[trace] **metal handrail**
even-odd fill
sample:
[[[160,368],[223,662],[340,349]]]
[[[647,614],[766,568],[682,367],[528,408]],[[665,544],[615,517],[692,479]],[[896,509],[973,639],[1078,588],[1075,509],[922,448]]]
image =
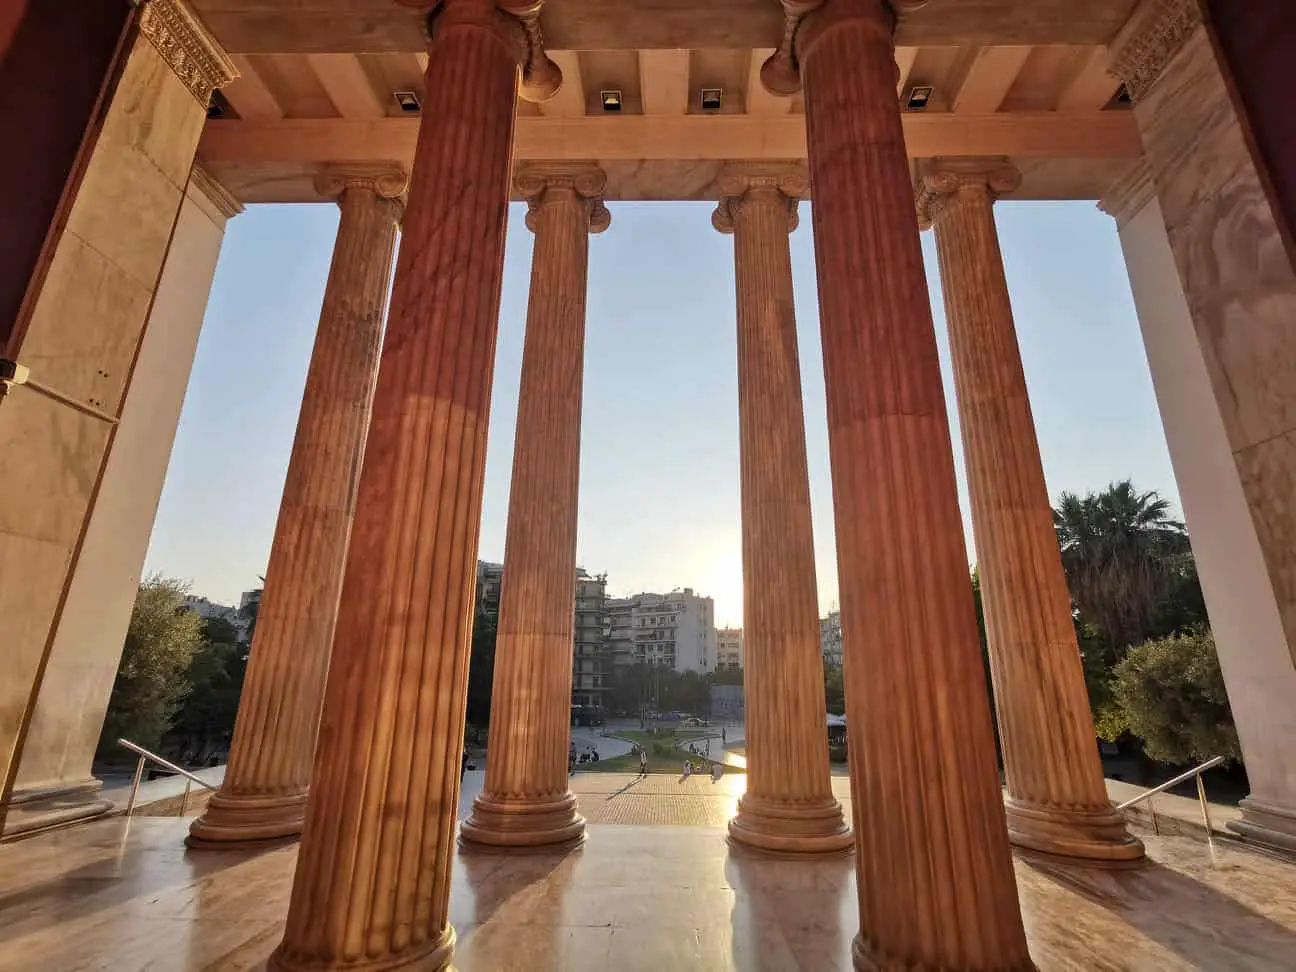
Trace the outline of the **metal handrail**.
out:
[[[1151,817],[1154,834],[1160,835],[1158,820],[1152,800],[1156,795],[1191,778],[1196,778],[1196,788],[1209,843],[1212,838],[1212,829],[1204,783],[1200,774],[1224,762],[1224,757],[1218,755],[1166,782],[1116,806],[1116,810],[1121,811],[1146,800]]]
[[[184,815],[193,782],[213,792],[218,788],[201,779],[192,773],[174,764],[126,739],[118,738],[118,744],[140,756],[133,779],[125,815],[131,816],[135,807],[146,761],[151,761],[163,768],[186,778],[186,783],[177,817]]]

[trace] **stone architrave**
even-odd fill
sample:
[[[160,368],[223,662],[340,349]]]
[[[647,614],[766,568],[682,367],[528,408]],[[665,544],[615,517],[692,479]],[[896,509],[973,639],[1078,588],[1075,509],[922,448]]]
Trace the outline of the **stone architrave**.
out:
[[[1225,673],[1233,703],[1258,707],[1238,722],[1268,725],[1257,753],[1292,733],[1291,703],[1271,708],[1265,697],[1277,686],[1291,683],[1296,661],[1296,267],[1284,239],[1284,222],[1268,191],[1269,179],[1256,162],[1248,120],[1213,44],[1198,0],[1143,0],[1109,48],[1112,71],[1125,82],[1144,144],[1145,158],[1236,475],[1250,515],[1280,621],[1288,657],[1284,665],[1275,664],[1271,638],[1256,638],[1243,651],[1231,650]],[[1289,759],[1271,759],[1251,777],[1253,790],[1239,805],[1244,817],[1229,826],[1257,840],[1296,849],[1296,781]],[[1202,575],[1225,573],[1235,583],[1244,583],[1230,565],[1201,568]],[[1250,619],[1264,625],[1267,616]],[[1265,686],[1251,691],[1247,683]]]
[[[349,548],[305,821],[283,940],[269,960],[274,970],[443,969],[450,965],[455,937],[448,914],[488,420],[498,319],[517,86],[527,48],[522,25],[490,0],[445,0],[432,17],[423,110]]]
[[[771,851],[804,854],[847,852],[854,841],[831,787],[810,500],[788,234],[797,226],[797,201],[809,188],[802,165],[727,167],[718,180],[723,196],[712,218],[716,229],[734,236],[737,300],[741,491],[742,510],[746,727],[748,786],[728,827],[731,841]]]
[[[219,847],[299,835],[303,825],[316,734],[328,666],[365,435],[376,376],[382,328],[406,175],[400,168],[382,165],[327,167],[315,180],[320,195],[337,199],[342,213],[306,384],[225,776],[202,816],[191,827],[188,844],[199,847]]]
[[[536,234],[517,417],[515,448],[491,699],[490,735],[485,784],[460,832],[464,845],[526,846],[574,844],[583,839],[585,826],[567,782],[574,624],[573,595],[576,572],[577,508],[589,233],[606,230],[610,217],[600,198],[607,177],[591,165],[533,167],[515,177],[515,189],[528,200],[527,226]]]
[[[896,91],[892,8],[881,0],[826,0],[799,25],[795,41],[805,102],[836,532],[861,929],[852,951],[858,968],[1032,970],[1018,905],[953,467],[951,443]]]
[[[997,196],[1019,186],[1021,174],[1004,159],[946,159],[927,164],[916,195],[921,224],[934,226],[952,355],[997,710],[1008,789],[1007,818],[1013,844],[1063,858],[1115,865],[1141,861],[1143,845],[1128,833],[1123,816],[1114,809],[1106,792],[1065,579],[1022,366],[992,207]]]

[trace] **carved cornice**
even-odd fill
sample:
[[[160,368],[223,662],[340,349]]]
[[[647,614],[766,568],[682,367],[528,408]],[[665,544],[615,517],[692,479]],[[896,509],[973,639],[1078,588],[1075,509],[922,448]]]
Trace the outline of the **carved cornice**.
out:
[[[925,229],[931,226],[952,199],[965,189],[985,194],[991,202],[1008,193],[1016,190],[1021,184],[1021,173],[1006,158],[947,158],[932,160],[924,164],[915,191],[915,202],[920,226]]]
[[[225,86],[239,76],[234,64],[199,19],[179,0],[145,0],[139,22],[140,33],[149,40],[175,74],[206,111],[214,89]]]
[[[409,178],[407,172],[398,164],[387,162],[376,162],[359,164],[335,164],[324,167],[315,175],[314,186],[319,195],[340,201],[343,194],[349,189],[360,188],[372,191],[380,198],[394,201],[403,207],[404,197],[407,191]]]
[[[809,192],[809,177],[804,165],[796,162],[767,164],[749,163],[730,164],[722,170],[716,181],[722,195],[712,216],[713,227],[723,233],[734,233],[734,217],[739,209],[750,202],[767,202],[787,208],[788,230],[793,232],[798,224],[798,202]]]
[[[1151,171],[1145,159],[1141,158],[1112,184],[1099,200],[1098,207],[1116,220],[1118,228],[1123,228],[1127,222],[1144,209],[1156,196],[1156,187],[1151,175]]]
[[[1153,85],[1171,60],[1196,30],[1204,24],[1198,0],[1144,0],[1119,32],[1109,49],[1110,70],[1124,82],[1131,98],[1137,102]]]
[[[791,96],[801,91],[800,62],[807,36],[803,28],[809,15],[823,10],[817,18],[820,29],[824,26],[824,16],[831,22],[843,22],[854,17],[839,14],[840,8],[830,0],[781,0],[784,11],[784,31],[778,48],[762,65],[760,72],[761,83],[769,92],[777,96]],[[928,0],[879,0],[880,11],[886,19],[886,28],[892,35],[901,16],[925,6]],[[822,36],[822,28],[816,33]]]
[[[535,232],[535,215],[547,194],[552,190],[571,193],[573,198],[584,201],[588,208],[590,233],[602,233],[610,224],[610,214],[602,199],[607,180],[606,173],[595,165],[583,163],[541,163],[529,165],[515,174],[513,181],[515,191],[528,202],[526,225]]]
[[[244,206],[234,195],[199,164],[195,163],[192,168],[190,178],[191,185],[197,188],[221,215],[229,219],[243,212]]]

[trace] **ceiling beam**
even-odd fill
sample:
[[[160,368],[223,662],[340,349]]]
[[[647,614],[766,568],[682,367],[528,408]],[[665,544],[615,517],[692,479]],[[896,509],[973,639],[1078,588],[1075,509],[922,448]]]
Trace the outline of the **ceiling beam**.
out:
[[[997,111],[1033,49],[1028,46],[996,46],[979,48],[975,54],[960,87],[953,100],[952,108],[955,112],[981,114]]]
[[[682,115],[687,113],[689,105],[689,72],[690,56],[688,50],[643,50],[638,53],[639,79],[643,115]]]
[[[1058,110],[1087,110],[1100,109],[1109,103],[1120,87],[1121,81],[1109,72],[1107,50],[1101,47],[1095,47],[1088,58],[1061,95],[1057,106]]]
[[[631,160],[645,159],[728,160],[796,159],[806,156],[804,116],[692,115],[664,116],[626,116],[612,118],[598,116],[570,119],[519,117],[516,124],[515,157],[528,160]],[[977,115],[907,113],[902,116],[907,150],[913,158],[966,155],[1081,158],[1136,157],[1143,149],[1135,120],[1130,112],[1056,112]],[[216,120],[206,124],[198,152],[201,160],[221,163],[292,164],[378,160],[412,161],[420,119],[386,118],[373,120],[345,119]]]
[[[369,79],[355,54],[309,54],[306,59],[340,115],[345,118],[380,118],[386,115],[385,106],[374,91]]]
[[[221,90],[222,95],[242,119],[253,120],[279,119],[283,117],[284,112],[248,57],[235,54],[231,59],[239,73],[239,77]]]
[[[538,104],[542,116],[559,118],[582,117],[586,114],[586,96],[578,56],[572,52],[549,52],[550,57],[562,71],[562,83],[557,92],[552,98]]]
[[[897,81],[897,94],[902,95],[906,87],[908,79],[918,55],[918,47],[897,47],[894,52],[898,70]]]
[[[742,49],[777,46],[783,31],[782,8],[770,0],[555,0],[545,0],[541,18],[547,50]],[[421,13],[388,0],[191,0],[192,6],[226,50],[235,53],[419,52],[426,47]],[[895,37],[899,46],[1107,44],[1127,19],[1138,0],[1030,0],[962,0],[932,4],[902,17]]]

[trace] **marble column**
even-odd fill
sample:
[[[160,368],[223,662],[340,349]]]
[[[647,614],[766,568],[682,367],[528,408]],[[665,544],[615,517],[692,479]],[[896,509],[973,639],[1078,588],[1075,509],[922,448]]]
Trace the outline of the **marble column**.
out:
[[[26,382],[0,383],[0,616],[4,626],[4,663],[0,671],[0,815],[13,786],[97,502],[100,497],[132,383],[138,376],[140,355],[163,266],[183,208],[195,153],[212,92],[236,76],[232,63],[201,22],[180,0],[151,0],[138,11],[138,29],[127,38],[116,83],[99,116],[93,144],[87,143],[75,189],[59,206],[58,228],[29,282],[3,355],[28,371]],[[3,233],[22,229],[4,222]]]
[[[857,969],[1032,969],[1018,906],[955,479],[950,436],[897,97],[892,8],[881,0],[827,0],[802,22],[796,38],[805,103],[835,519],[861,926],[853,948]]]
[[[202,816],[191,827],[188,844],[199,847],[222,847],[301,834],[316,734],[330,654],[365,433],[374,385],[405,173],[392,165],[329,167],[315,179],[320,195],[338,200],[341,211],[334,252],[300,412],[225,776]]]
[[[528,200],[527,224],[535,236],[519,399],[491,703],[489,745],[484,788],[460,830],[464,845],[511,846],[566,845],[581,842],[586,828],[568,784],[568,754],[571,698],[582,389],[589,233],[605,230],[610,218],[600,199],[607,176],[594,166],[533,167],[515,178],[516,190]]]
[[[1020,173],[1004,159],[946,159],[925,164],[916,197],[920,222],[934,227],[952,355],[995,694],[1008,791],[1007,814],[1010,841],[1019,846],[1059,857],[1114,865],[1142,859],[1142,843],[1128,834],[1122,815],[1114,810],[1106,791],[1051,508],[1036,437],[992,208],[997,196],[1020,185]]]
[[[517,85],[526,47],[524,28],[490,0],[444,0],[432,19],[423,110],[345,571],[304,827],[283,941],[269,960],[276,970],[443,969],[452,961],[454,933],[447,916],[465,715],[467,672],[490,399],[498,318]]]
[[[1296,663],[1296,265],[1284,240],[1285,219],[1270,195],[1271,182],[1257,159],[1248,117],[1213,43],[1198,0],[1143,0],[1114,40],[1110,52],[1111,70],[1125,82],[1145,147],[1145,158],[1238,484],[1244,497],[1277,609],[1288,658],[1279,675],[1266,640],[1256,639],[1230,661],[1226,677],[1231,697],[1240,682],[1269,682],[1269,689],[1290,682]],[[1239,804],[1244,818],[1233,826],[1264,842],[1296,848],[1296,781],[1289,770],[1282,776],[1269,772],[1252,777],[1253,792]],[[1239,705],[1262,705],[1265,694],[1246,693],[1233,700],[1238,725],[1274,721],[1272,711],[1238,712]],[[1228,563],[1199,566],[1203,580],[1212,573],[1240,586],[1244,572]],[[1282,735],[1283,715],[1267,734],[1267,747]],[[1250,546],[1239,536],[1240,550]]]
[[[734,235],[737,300],[741,491],[742,510],[746,727],[748,786],[728,827],[731,841],[781,853],[842,853],[853,847],[853,838],[831,786],[811,514],[788,234],[797,226],[797,199],[806,193],[809,182],[802,166],[729,166],[718,178],[723,197],[711,220],[718,230]]]

